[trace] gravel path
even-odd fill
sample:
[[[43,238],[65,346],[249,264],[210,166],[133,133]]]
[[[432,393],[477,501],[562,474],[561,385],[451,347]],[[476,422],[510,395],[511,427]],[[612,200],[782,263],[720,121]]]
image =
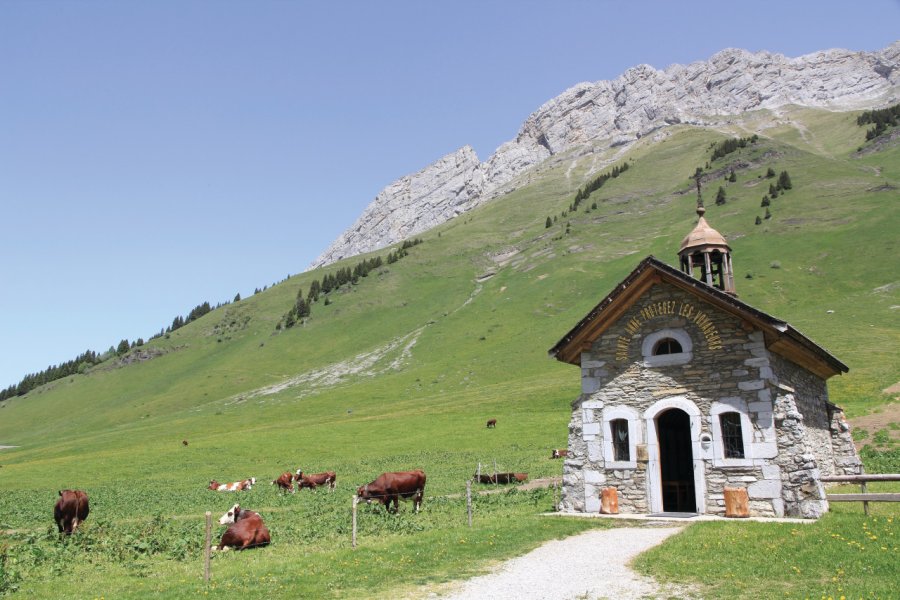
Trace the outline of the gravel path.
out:
[[[681,527],[663,527],[641,528],[626,527],[590,531],[561,540],[553,540],[525,555],[505,562],[490,574],[473,578],[448,590],[439,596],[443,600],[474,600],[497,599],[532,600],[597,599],[608,598],[620,600],[666,597],[684,598],[689,595],[688,590],[660,585],[651,579],[637,574],[626,565],[632,558],[681,530]]]

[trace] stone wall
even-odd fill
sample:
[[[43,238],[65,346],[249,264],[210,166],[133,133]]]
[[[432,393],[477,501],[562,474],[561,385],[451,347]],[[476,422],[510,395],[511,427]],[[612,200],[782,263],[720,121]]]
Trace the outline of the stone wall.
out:
[[[834,475],[857,475],[863,473],[863,465],[852,439],[850,426],[840,408],[836,407],[832,410],[831,429],[831,437],[834,461]]]
[[[793,388],[780,384],[776,386],[777,391],[775,401],[775,424],[778,431],[778,439],[779,453],[774,460],[781,468],[783,508],[784,515],[791,517],[817,518],[827,511],[828,507],[823,486],[820,480],[821,475],[815,455],[811,451],[803,416],[796,403]]]

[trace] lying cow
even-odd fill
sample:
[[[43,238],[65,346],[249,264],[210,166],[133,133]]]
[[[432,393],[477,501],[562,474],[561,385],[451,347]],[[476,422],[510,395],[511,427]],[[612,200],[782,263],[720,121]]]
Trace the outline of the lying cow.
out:
[[[551,459],[563,458],[568,456],[568,452],[567,449],[553,449],[551,453]]]
[[[271,482],[272,485],[277,485],[281,490],[285,491],[289,491],[294,494],[296,490],[294,487],[292,475],[288,470],[280,475],[277,479]]]
[[[241,508],[239,504],[236,504],[220,518],[219,523],[223,525],[228,524],[228,527],[222,536],[219,545],[214,549],[221,551],[232,549],[241,550],[268,545],[271,541],[269,531],[258,513]]]
[[[381,502],[390,512],[389,502],[393,501],[393,512],[397,513],[400,498],[406,499],[413,498],[416,513],[420,509],[423,499],[426,476],[423,470],[411,470],[413,471],[390,472],[384,473],[370,483],[358,488],[357,497],[369,503],[373,501]]]
[[[526,481],[528,477],[528,473],[520,473],[504,472],[506,473],[484,474],[480,475],[476,473],[472,478],[479,483],[486,484],[505,484],[515,482],[522,482]]]
[[[79,524],[87,518],[89,513],[89,501],[88,496],[83,490],[75,490],[68,489],[59,491],[59,498],[56,503],[54,509],[54,516],[60,535],[64,534],[69,535],[75,532]]]
[[[211,480],[207,489],[217,491],[234,491],[251,490],[252,486],[256,484],[255,476],[247,479],[230,483],[223,483],[221,484],[215,480]]]
[[[329,471],[308,475],[304,475],[302,470],[298,469],[293,479],[298,482],[298,488],[301,489],[307,488],[314,489],[319,486],[328,485],[333,492],[336,487],[336,475],[334,471]]]

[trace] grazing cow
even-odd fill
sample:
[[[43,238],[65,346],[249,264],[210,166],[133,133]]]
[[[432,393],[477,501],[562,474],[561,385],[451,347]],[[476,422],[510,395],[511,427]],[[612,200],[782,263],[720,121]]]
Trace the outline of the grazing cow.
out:
[[[289,491],[294,494],[296,490],[295,490],[293,482],[293,477],[290,472],[286,471],[280,475],[277,479],[271,482],[272,485],[277,485],[281,490],[285,491]]]
[[[567,449],[553,449],[551,455],[551,459],[563,458],[568,456],[568,452]]]
[[[214,549],[224,551],[231,548],[239,550],[268,545],[271,541],[269,532],[260,515],[253,511],[241,509],[240,504],[236,504],[220,518],[219,523],[229,525],[220,540],[219,545]]]
[[[358,488],[357,493],[358,498],[365,500],[368,504],[374,500],[383,504],[388,511],[390,511],[389,503],[393,501],[393,512],[397,513],[400,498],[406,499],[413,498],[416,512],[418,512],[423,500],[426,476],[423,470],[411,470],[413,471],[390,472],[382,474],[372,482]]]
[[[328,485],[333,492],[336,487],[336,475],[334,471],[329,471],[308,475],[304,475],[302,470],[298,469],[293,479],[298,482],[298,488],[301,489],[307,488],[314,489],[319,486]]]
[[[504,473],[486,474],[479,475],[476,473],[473,477],[478,483],[487,484],[505,484],[514,482],[522,482],[526,481],[528,477],[528,473],[522,473],[502,472]]]
[[[89,511],[89,503],[88,496],[83,490],[73,490],[67,489],[59,491],[59,498],[56,503],[54,509],[54,517],[60,534],[70,535],[77,529],[78,525],[88,517]]]
[[[230,483],[223,483],[221,484],[215,480],[211,480],[207,489],[217,491],[234,491],[251,490],[252,486],[256,484],[255,476],[247,479]]]
[[[486,427],[489,428],[495,428],[496,426],[497,420],[495,419],[489,419],[487,422]]]

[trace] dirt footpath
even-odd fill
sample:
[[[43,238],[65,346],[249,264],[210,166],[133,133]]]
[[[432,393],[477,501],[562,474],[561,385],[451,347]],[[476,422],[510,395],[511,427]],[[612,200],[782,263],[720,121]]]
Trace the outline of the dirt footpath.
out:
[[[640,528],[628,527],[590,531],[561,540],[550,541],[527,554],[500,564],[492,573],[449,585],[419,597],[446,600],[482,600],[486,599],[535,600],[558,600],[577,599],[594,600],[607,598],[621,600],[671,597],[690,598],[690,590],[674,586],[661,586],[651,579],[636,573],[627,565],[634,557],[680,531],[680,527],[665,526]]]

